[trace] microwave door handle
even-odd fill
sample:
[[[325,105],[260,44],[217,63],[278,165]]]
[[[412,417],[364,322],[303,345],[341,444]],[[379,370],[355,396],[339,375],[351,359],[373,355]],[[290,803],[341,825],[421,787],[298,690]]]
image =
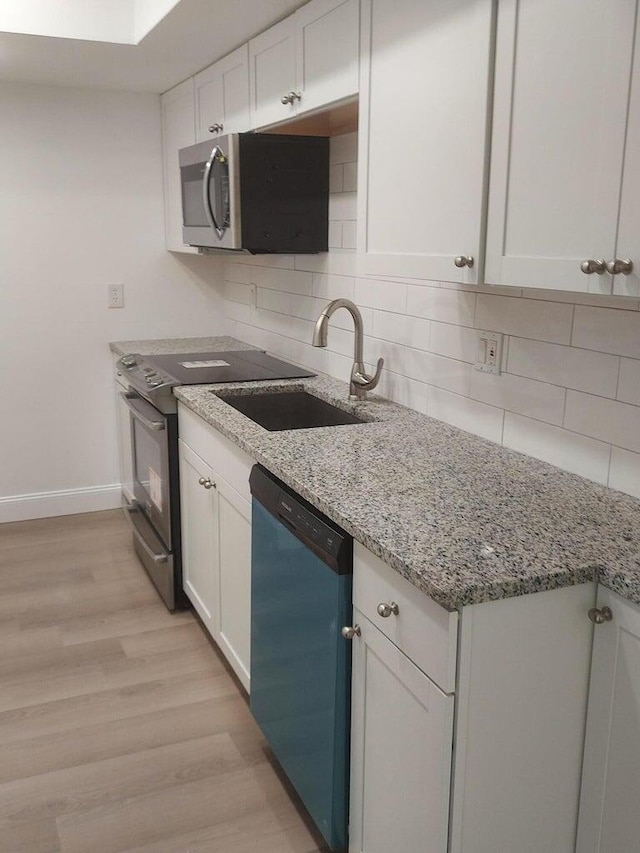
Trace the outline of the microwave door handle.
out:
[[[160,421],[153,421],[144,416],[134,404],[135,400],[139,399],[137,395],[129,392],[121,392],[121,396],[130,410],[133,417],[140,421],[148,429],[154,431],[161,431],[165,430],[165,424],[164,420]]]
[[[224,231],[217,225],[210,201],[210,187],[212,175],[212,170],[213,164],[218,154],[222,153],[219,146],[215,146],[212,151],[210,156],[205,166],[203,182],[203,201],[205,213],[210,226],[216,233],[221,240]]]

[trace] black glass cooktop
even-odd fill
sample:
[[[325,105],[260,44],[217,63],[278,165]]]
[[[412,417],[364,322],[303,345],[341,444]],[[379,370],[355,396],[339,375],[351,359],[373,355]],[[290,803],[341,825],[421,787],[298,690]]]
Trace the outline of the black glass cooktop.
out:
[[[144,356],[144,363],[170,376],[180,385],[187,385],[311,377],[314,373],[271,356],[259,350],[244,350],[228,352],[206,352]]]

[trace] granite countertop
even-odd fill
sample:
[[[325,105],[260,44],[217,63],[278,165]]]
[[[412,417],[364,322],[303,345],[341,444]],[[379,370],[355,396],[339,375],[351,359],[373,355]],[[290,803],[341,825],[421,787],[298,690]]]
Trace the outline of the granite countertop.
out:
[[[465,605],[580,583],[594,578],[626,598],[640,605],[640,501],[490,442],[372,394],[366,403],[348,402],[348,384],[321,376],[309,379],[174,388],[176,397],[337,523],[444,608],[451,611]],[[364,424],[269,433],[216,396],[264,391],[306,390],[371,422]],[[193,339],[212,349],[221,349],[223,340],[233,349],[249,347],[231,338]],[[127,342],[128,351],[145,352],[157,342]],[[177,351],[184,341],[160,342],[165,351]]]

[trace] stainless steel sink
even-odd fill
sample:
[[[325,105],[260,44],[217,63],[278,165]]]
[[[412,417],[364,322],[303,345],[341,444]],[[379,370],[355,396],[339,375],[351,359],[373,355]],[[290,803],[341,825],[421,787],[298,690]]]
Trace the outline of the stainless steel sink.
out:
[[[269,431],[276,431],[356,424],[367,422],[306,392],[288,392],[262,393],[244,395],[217,395],[226,403]]]

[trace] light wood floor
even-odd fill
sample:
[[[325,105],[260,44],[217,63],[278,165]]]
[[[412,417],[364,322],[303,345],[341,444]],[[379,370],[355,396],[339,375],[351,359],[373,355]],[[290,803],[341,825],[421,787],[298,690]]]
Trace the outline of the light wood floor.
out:
[[[275,767],[240,689],[190,612],[169,615],[143,571],[131,547],[129,531],[119,511],[0,525],[0,852],[7,853],[303,853],[326,849],[290,796],[288,786]]]

